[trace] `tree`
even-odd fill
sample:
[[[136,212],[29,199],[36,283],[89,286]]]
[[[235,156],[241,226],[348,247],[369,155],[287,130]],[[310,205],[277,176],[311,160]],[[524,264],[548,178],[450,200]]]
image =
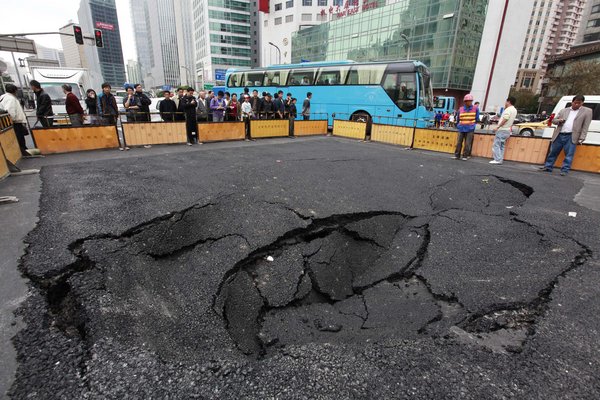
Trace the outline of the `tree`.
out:
[[[545,103],[554,104],[563,96],[580,94],[587,95],[600,94],[600,80],[597,79],[600,74],[600,62],[591,60],[586,61],[580,60],[574,60],[563,64],[554,65],[549,71],[548,78],[547,90],[545,90]]]
[[[539,105],[538,101],[540,96],[528,90],[517,90],[513,88],[510,92],[510,96],[516,97],[516,107],[521,113],[528,114],[533,114],[537,113]]]

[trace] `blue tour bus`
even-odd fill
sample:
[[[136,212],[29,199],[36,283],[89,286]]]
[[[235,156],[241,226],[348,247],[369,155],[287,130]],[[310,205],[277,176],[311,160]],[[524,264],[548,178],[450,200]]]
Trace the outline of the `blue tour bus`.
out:
[[[423,63],[415,61],[372,62],[333,61],[329,62],[309,62],[297,64],[276,65],[263,68],[231,68],[226,71],[226,89],[231,93],[241,93],[246,86],[251,92],[256,89],[261,94],[265,92],[274,93],[282,90],[285,96],[289,91],[297,100],[298,116],[307,93],[312,91],[311,114],[328,114],[330,126],[333,120],[332,115],[336,113],[336,119],[346,119],[365,122],[371,117],[375,117],[374,122],[398,125],[426,127],[433,116],[433,97],[429,70]]]
[[[440,111],[443,113],[447,112],[451,113],[456,110],[456,101],[454,97],[438,96],[440,97],[434,97],[434,104],[433,108],[436,113]]]

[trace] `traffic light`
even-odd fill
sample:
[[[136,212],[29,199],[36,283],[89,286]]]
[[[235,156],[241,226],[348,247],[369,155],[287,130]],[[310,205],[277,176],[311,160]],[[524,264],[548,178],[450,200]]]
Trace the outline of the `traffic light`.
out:
[[[97,47],[103,47],[103,35],[101,30],[100,29],[96,29],[94,30],[95,34],[95,42]]]
[[[74,35],[76,43],[80,45],[82,45],[84,44],[84,40],[82,30],[80,26],[78,26],[74,25],[73,28]]]

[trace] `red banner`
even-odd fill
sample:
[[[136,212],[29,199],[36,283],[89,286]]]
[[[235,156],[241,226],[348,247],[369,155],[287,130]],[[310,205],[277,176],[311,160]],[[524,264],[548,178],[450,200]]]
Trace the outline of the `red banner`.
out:
[[[260,12],[269,13],[269,0],[259,0],[259,10]]]

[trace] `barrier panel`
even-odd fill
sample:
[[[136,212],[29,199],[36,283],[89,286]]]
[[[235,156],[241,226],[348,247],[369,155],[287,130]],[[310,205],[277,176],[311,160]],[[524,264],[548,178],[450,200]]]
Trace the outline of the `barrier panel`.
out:
[[[327,119],[323,120],[293,120],[293,132],[294,136],[327,135],[328,123]]]
[[[61,153],[77,151],[101,149],[118,148],[119,144],[118,134],[115,125],[109,125],[102,126],[95,125],[93,126],[67,127],[51,128],[40,128],[32,129],[36,144],[42,154]]]
[[[471,155],[475,157],[492,158],[492,147],[495,135],[491,134],[479,134],[475,133],[473,140],[473,144],[472,148]]]
[[[415,132],[413,148],[449,153],[454,153],[458,134],[454,131],[449,131],[417,128]]]
[[[8,127],[0,133],[0,145],[4,153],[5,158],[15,166],[22,157],[21,151],[13,126]]]
[[[578,145],[576,151],[571,168],[574,170],[590,172],[596,173],[600,173],[600,145],[585,145]],[[562,166],[564,159],[564,153],[562,150],[556,162],[555,166]]]
[[[338,136],[350,138],[354,139],[365,140],[366,136],[367,123],[334,119],[333,124],[333,135]]]
[[[122,122],[122,127],[126,145],[131,146],[184,143],[187,141],[185,122]]]
[[[199,142],[230,141],[231,140],[245,140],[245,122],[204,122],[198,124],[198,137]]]
[[[408,147],[412,146],[414,135],[414,128],[406,126],[399,126],[383,124],[373,124],[371,132],[371,141],[380,142],[397,145]]]
[[[289,136],[289,120],[250,120],[250,129],[252,139],[259,138],[278,137],[282,137]]]
[[[549,140],[535,137],[527,137],[511,136],[506,143],[504,160],[538,164],[542,164],[545,160],[550,143]],[[473,142],[472,155],[477,157],[492,158],[492,147],[495,135],[489,134],[475,134]]]
[[[4,179],[6,177],[10,174],[10,171],[7,163],[5,157],[2,152],[2,150],[0,147],[0,180]]]
[[[0,116],[0,130],[3,130],[12,126],[12,119],[9,114],[3,114],[1,115]]]

